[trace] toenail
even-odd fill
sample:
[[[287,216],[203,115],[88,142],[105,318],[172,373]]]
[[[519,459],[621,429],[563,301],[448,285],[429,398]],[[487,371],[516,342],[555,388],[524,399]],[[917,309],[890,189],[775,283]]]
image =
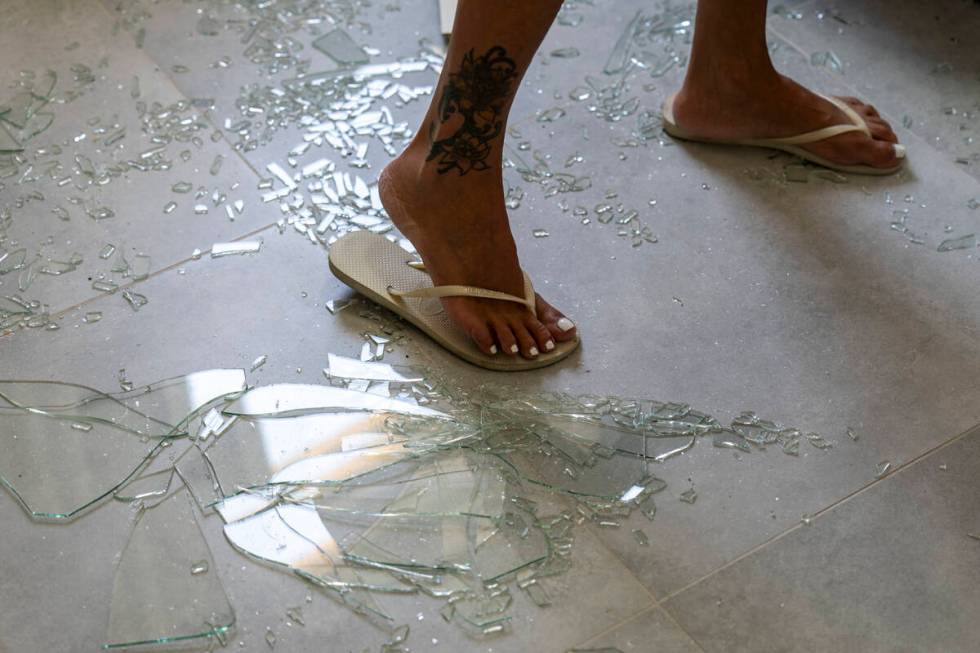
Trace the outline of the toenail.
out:
[[[549,340],[545,345],[545,349],[548,351],[552,351],[555,347],[555,343],[551,340]]]
[[[498,353],[498,349],[496,345],[492,345],[490,349],[490,353],[493,355],[495,355]]]
[[[518,353],[519,349],[517,345],[515,344],[510,347],[510,352],[514,354]]]
[[[532,357],[537,356],[539,355],[539,351],[536,347],[532,347],[529,351],[529,352]]]
[[[561,331],[566,332],[572,330],[575,326],[573,322],[566,317],[562,317],[557,321],[556,325]]]
[[[906,147],[901,144],[893,144],[895,158],[901,159],[906,157]]]

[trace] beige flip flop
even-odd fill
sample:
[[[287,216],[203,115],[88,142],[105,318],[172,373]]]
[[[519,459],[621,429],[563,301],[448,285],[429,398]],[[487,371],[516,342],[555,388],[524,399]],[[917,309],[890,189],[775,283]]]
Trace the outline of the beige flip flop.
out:
[[[845,133],[859,131],[871,136],[870,130],[863,118],[848,105],[836,98],[825,96],[820,96],[840,108],[851,122],[847,124],[834,125],[790,137],[763,139],[751,139],[731,140],[704,138],[689,133],[678,126],[674,118],[673,106],[676,96],[676,92],[665,100],[662,110],[664,131],[671,136],[679,139],[712,144],[737,145],[769,148],[788,152],[803,159],[830,169],[850,173],[870,175],[888,175],[896,172],[904,165],[905,147],[899,144],[895,145],[896,155],[904,161],[890,168],[880,168],[864,165],[839,165],[797,146],[816,142]]]
[[[369,299],[406,319],[450,352],[475,365],[496,371],[526,371],[554,364],[570,355],[579,345],[579,338],[566,342],[555,341],[556,347],[552,351],[542,352],[534,360],[502,354],[488,355],[479,350],[469,336],[453,324],[442,308],[440,297],[465,296],[500,300],[523,304],[535,313],[535,291],[525,274],[525,294],[523,298],[487,289],[456,285],[433,287],[431,280],[414,258],[399,246],[380,235],[365,231],[355,231],[342,237],[329,248],[329,267],[337,278]]]

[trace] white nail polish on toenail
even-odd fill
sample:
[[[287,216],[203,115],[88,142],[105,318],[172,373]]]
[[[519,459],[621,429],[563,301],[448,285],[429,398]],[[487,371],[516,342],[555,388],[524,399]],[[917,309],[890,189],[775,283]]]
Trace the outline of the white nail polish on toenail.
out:
[[[492,345],[490,349],[490,353],[493,355],[495,355],[498,353],[498,349],[496,345]]]
[[[539,351],[536,347],[532,347],[529,351],[529,352],[532,357],[537,356],[539,355]]]
[[[558,320],[556,324],[559,329],[565,332],[572,330],[575,326],[573,322],[567,318],[563,317]]]
[[[510,352],[514,354],[518,353],[519,351],[519,349],[517,345],[515,344],[510,347]]]
[[[899,159],[905,158],[906,154],[906,147],[901,144],[895,144],[893,145],[895,157]]]
[[[545,348],[548,351],[552,351],[555,347],[555,343],[550,340],[546,343]]]

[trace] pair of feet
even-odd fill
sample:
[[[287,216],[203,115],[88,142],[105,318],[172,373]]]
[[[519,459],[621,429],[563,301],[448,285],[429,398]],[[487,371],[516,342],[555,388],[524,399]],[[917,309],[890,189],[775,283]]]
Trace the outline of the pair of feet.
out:
[[[505,206],[501,167],[463,176],[439,174],[426,160],[428,154],[425,141],[417,139],[406,151],[384,169],[379,181],[380,196],[394,224],[417,248],[435,285],[459,284],[485,288],[519,296],[523,295],[523,277]],[[714,139],[779,138],[850,122],[839,108],[784,76],[775,76],[767,88],[719,93],[717,89],[701,90],[685,85],[674,101],[674,119],[687,132]],[[530,360],[577,336],[574,324],[538,294],[536,315],[521,305],[501,301],[463,297],[443,298],[442,305],[453,322],[468,334],[479,349],[489,355],[522,356]],[[871,136],[855,131],[803,146],[808,151],[837,164],[890,168],[898,165],[904,153],[888,123],[880,117],[874,107],[855,98],[840,98],[866,120]]]

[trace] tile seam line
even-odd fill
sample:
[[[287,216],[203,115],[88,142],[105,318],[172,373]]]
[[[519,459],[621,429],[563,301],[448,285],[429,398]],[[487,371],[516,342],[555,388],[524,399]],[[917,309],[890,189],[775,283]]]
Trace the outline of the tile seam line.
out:
[[[645,606],[636,612],[613,624],[593,635],[589,636],[589,638],[580,643],[575,645],[572,649],[578,649],[582,647],[589,647],[598,639],[641,617],[645,614],[660,609],[660,606],[654,604]]]
[[[894,471],[855,490],[816,512],[811,517],[816,518],[854,499],[880,484],[889,480],[908,469],[976,432],[980,432],[980,425],[974,425],[946,441],[937,444],[904,463]],[[679,589],[668,593],[659,602],[664,609],[669,611],[668,603],[678,596],[767,547],[806,526],[802,523],[798,523],[782,532],[775,535],[701,577]]]
[[[192,257],[187,257],[153,272],[142,279],[132,281],[128,284],[119,286],[116,290],[95,295],[75,304],[49,314],[51,319],[60,318],[72,311],[134,287],[149,280],[190,262],[199,260]],[[256,235],[277,226],[277,223],[272,223],[256,229],[250,232],[225,242],[236,242]],[[20,327],[15,333],[28,328]]]
[[[125,27],[121,27],[121,33],[128,35],[131,45],[149,62],[159,71],[161,75],[178,95],[186,101],[191,102],[192,98],[185,94],[181,87],[177,84],[176,79],[166,72],[163,66],[142,47],[136,46],[134,37]],[[210,126],[221,134],[221,141],[241,160],[245,163],[246,167],[256,175],[257,179],[262,180],[262,175],[248,160],[241,151],[233,147],[226,137],[225,132],[216,125],[209,111],[204,111],[205,119]],[[117,21],[118,17],[102,1],[95,2],[111,21]]]
[[[634,615],[625,619],[619,623],[604,630],[577,646],[584,647],[594,646],[597,640],[613,632],[626,625],[639,619],[645,615],[659,610],[673,623],[683,632],[688,636],[691,641],[701,653],[706,653],[704,648],[700,644],[676,619],[673,615],[660,605],[653,605],[646,608]]]

